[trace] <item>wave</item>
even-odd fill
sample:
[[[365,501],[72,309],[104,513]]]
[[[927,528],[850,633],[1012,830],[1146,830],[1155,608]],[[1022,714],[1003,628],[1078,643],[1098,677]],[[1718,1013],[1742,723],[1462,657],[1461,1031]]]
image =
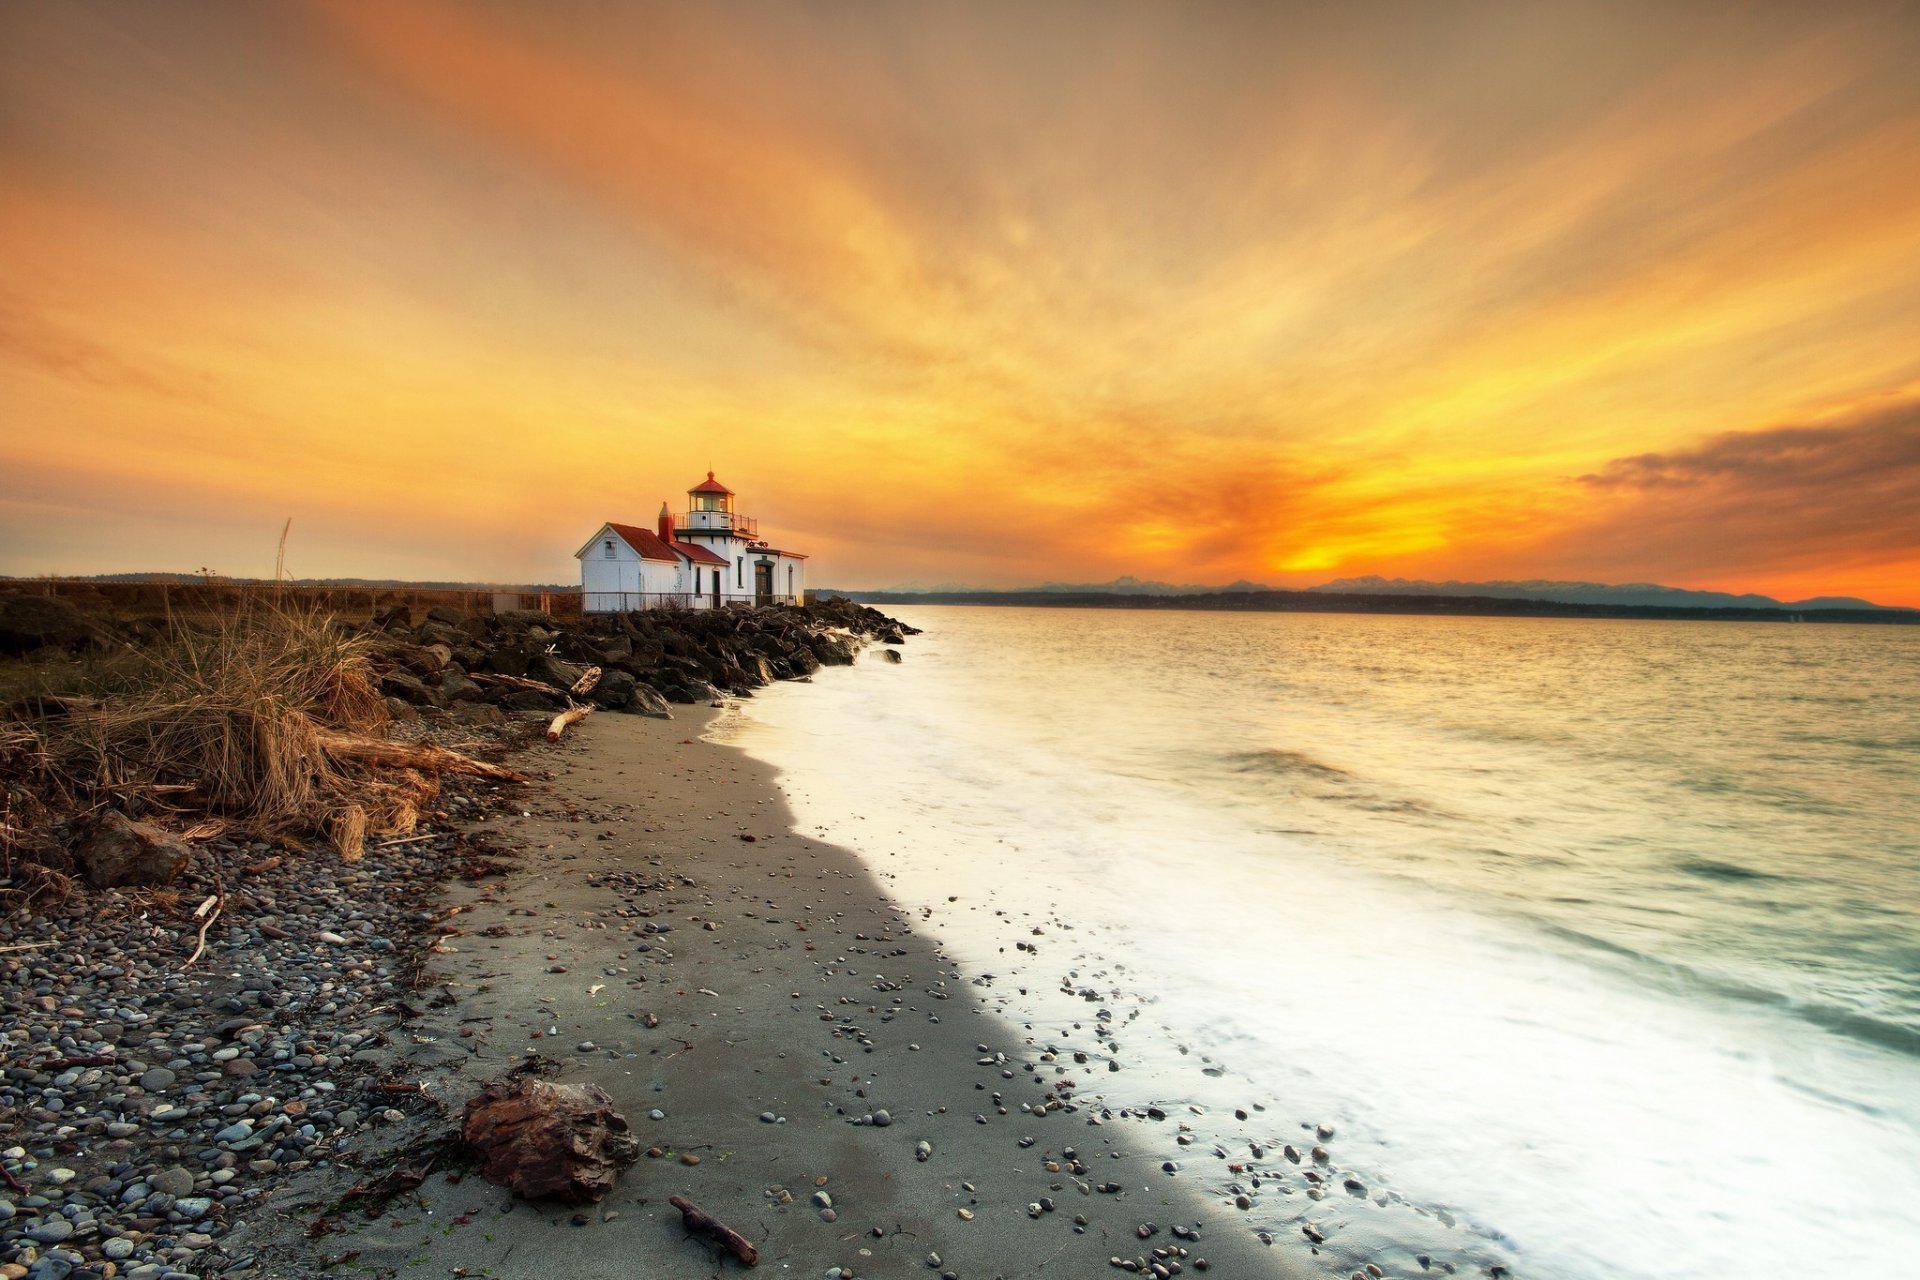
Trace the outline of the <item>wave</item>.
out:
[[[1677,975],[1698,990],[1736,1003],[1772,1008],[1798,1020],[1862,1043],[1920,1058],[1920,1026],[1876,1017],[1859,1009],[1820,1000],[1812,1000],[1648,953],[1564,925],[1544,924],[1544,931],[1586,950],[1604,953],[1670,980]]]
[[[1791,877],[1707,858],[1693,858],[1680,861],[1675,864],[1675,869],[1684,873],[1710,879],[1725,881],[1776,881],[1792,879]]]
[[[1307,776],[1323,778],[1348,778],[1353,776],[1346,771],[1301,752],[1278,749],[1262,749],[1229,754],[1223,758],[1228,766],[1240,773],[1262,773],[1278,776]]]

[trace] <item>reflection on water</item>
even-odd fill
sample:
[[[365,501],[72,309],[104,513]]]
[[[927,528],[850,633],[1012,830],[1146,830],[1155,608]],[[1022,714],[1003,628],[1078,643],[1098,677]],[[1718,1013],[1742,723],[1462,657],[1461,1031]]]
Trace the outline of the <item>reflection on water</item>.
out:
[[[1920,1242],[1920,941],[1920,713],[1909,694],[1920,674],[1920,631],[1892,628],[940,608],[910,614],[925,629],[899,666],[872,663],[763,693],[727,732],[780,767],[806,822],[861,850],[966,958],[999,971],[994,991],[1043,1035],[1075,1036],[1081,986],[1136,1009],[1109,1096],[1180,1097],[1227,1112],[1256,1096],[1280,1119],[1338,1118],[1340,1155],[1371,1190],[1332,1205],[1276,1178],[1250,1216],[1292,1237],[1305,1220],[1327,1235],[1328,1264],[1433,1246],[1543,1276],[1829,1275],[1854,1267],[1907,1267]],[[1038,951],[1013,950],[1013,924],[1048,932]]]

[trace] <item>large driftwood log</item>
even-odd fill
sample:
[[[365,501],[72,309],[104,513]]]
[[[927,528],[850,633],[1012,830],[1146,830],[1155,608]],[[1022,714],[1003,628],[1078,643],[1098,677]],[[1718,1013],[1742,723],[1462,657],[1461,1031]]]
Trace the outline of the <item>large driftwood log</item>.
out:
[[[685,1197],[676,1195],[669,1198],[669,1203],[681,1212],[685,1226],[691,1231],[708,1236],[750,1267],[757,1265],[757,1248],[741,1235],[701,1209]]]
[[[511,782],[525,782],[527,777],[517,771],[475,759],[431,743],[415,743],[372,738],[317,728],[316,735],[322,748],[335,759],[381,768],[416,769],[424,772],[464,774]]]
[[[564,696],[563,690],[549,683],[529,678],[482,671],[469,672],[469,678],[477,682],[503,687],[533,691],[558,699]]]
[[[574,697],[584,696],[592,691],[600,681],[602,674],[602,668],[595,666],[588,668],[572,686],[569,692]]]
[[[570,707],[554,717],[546,732],[546,737],[549,742],[558,742],[568,727],[590,715],[594,709],[593,704],[585,704]]]

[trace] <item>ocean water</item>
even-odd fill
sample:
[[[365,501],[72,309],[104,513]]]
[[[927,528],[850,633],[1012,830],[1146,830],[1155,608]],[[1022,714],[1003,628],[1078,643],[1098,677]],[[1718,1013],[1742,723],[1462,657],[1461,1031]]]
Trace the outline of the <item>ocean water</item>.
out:
[[[1133,1123],[1160,1158],[1286,1252],[1342,1276],[1369,1259],[1396,1276],[1506,1265],[1518,1277],[1806,1278],[1920,1274],[1920,629],[1612,621],[928,608],[901,611],[921,628],[897,666],[875,660],[762,692],[713,731],[776,765],[805,829],[856,849],[1038,1046],[1087,1052],[1079,1096],[1117,1111],[1158,1102],[1171,1119]],[[1312,1145],[1315,1125],[1336,1127],[1318,1188],[1272,1148]],[[1254,1194],[1245,1213],[1225,1202],[1232,1185]]]

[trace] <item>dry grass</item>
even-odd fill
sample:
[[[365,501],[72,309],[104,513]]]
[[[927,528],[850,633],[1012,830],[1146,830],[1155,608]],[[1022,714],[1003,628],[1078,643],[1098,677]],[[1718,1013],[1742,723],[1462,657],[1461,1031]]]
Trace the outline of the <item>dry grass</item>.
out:
[[[437,791],[437,779],[417,774],[396,778],[390,770],[376,777],[336,758],[320,742],[324,732],[366,735],[382,731],[388,718],[369,659],[369,641],[324,615],[251,599],[223,614],[174,621],[164,641],[94,678],[86,700],[45,707],[31,729],[47,774],[69,792],[68,802],[109,803],[128,812],[209,819],[254,836],[324,833],[344,857],[358,857],[367,836],[411,831],[421,805]],[[10,725],[0,751],[30,749],[5,745],[26,730]]]

